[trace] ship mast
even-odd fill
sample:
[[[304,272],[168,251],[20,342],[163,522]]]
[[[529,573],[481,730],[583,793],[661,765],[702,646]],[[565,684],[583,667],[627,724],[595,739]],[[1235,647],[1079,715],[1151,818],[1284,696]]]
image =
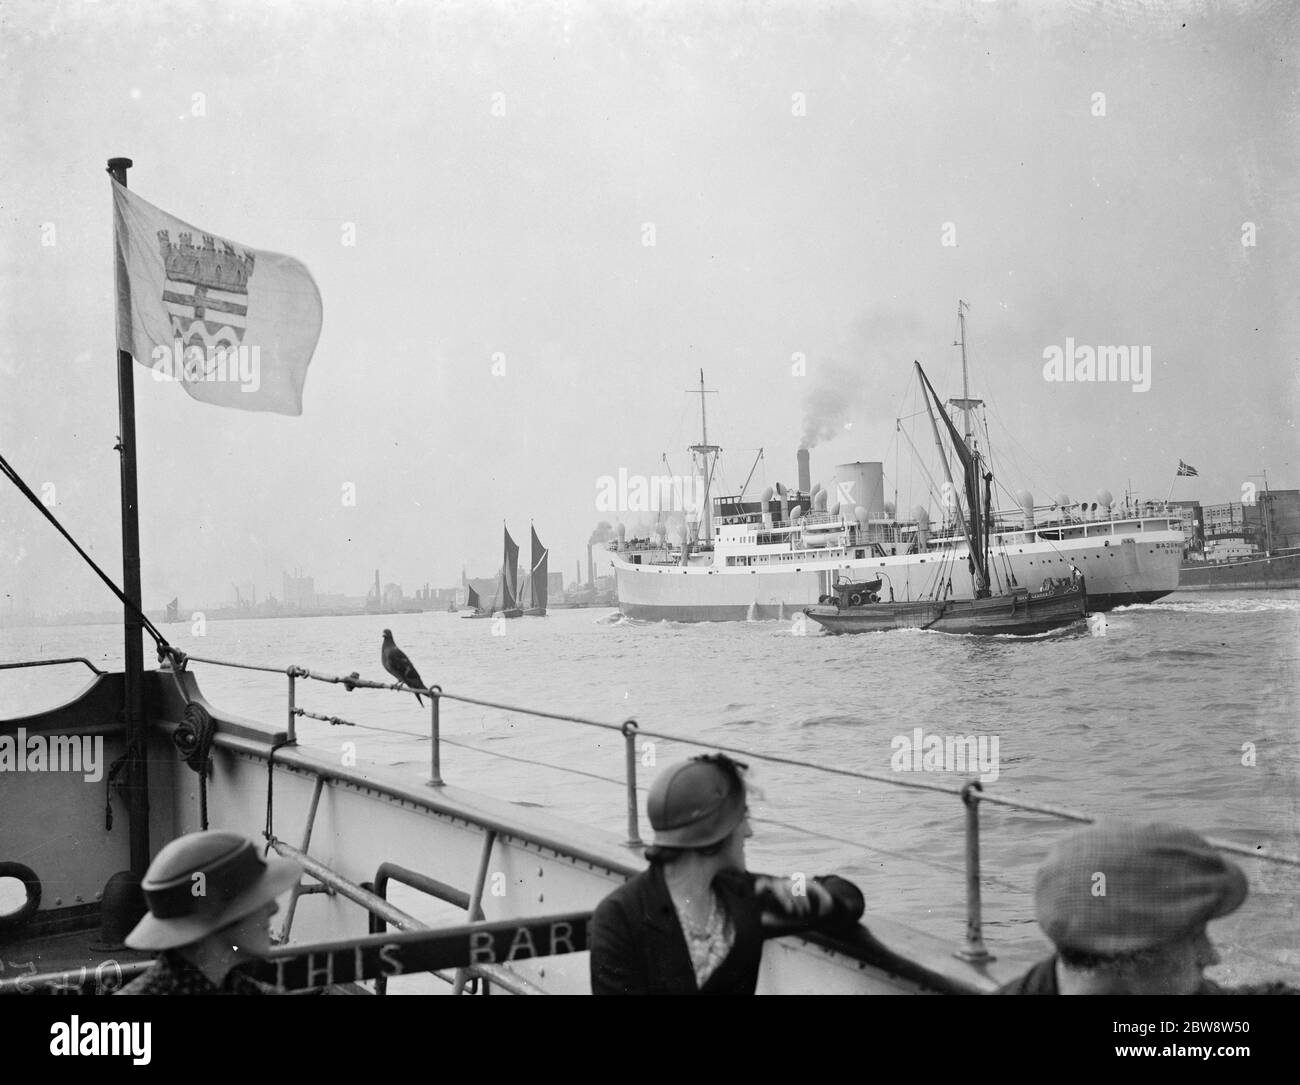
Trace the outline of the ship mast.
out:
[[[696,544],[712,546],[711,503],[709,491],[711,486],[713,464],[716,463],[716,454],[720,451],[720,447],[709,443],[707,432],[706,394],[716,394],[716,390],[709,390],[705,388],[702,368],[701,367],[699,388],[686,391],[691,392],[699,391],[701,409],[702,443],[690,446],[688,450],[699,456],[705,480],[702,515]]]
[[[957,513],[968,547],[976,584],[976,598],[984,598],[990,594],[990,580],[987,557],[987,514],[980,499],[982,482],[988,483],[981,475],[979,453],[963,441],[934,391],[918,362],[913,362],[922,384],[923,397],[928,389],[926,404],[948,482],[955,487],[934,415],[930,408],[931,398],[949,433],[954,450],[964,467],[964,486],[969,516],[969,526],[958,501]]]
[[[963,395],[961,399],[953,399],[948,402],[962,411],[965,427],[965,439],[968,445],[974,447],[972,440],[973,435],[970,415],[973,408],[983,405],[983,400],[970,398],[964,315],[969,308],[969,304],[959,299],[958,307],[959,339],[952,345],[960,347],[962,363],[963,387]]]

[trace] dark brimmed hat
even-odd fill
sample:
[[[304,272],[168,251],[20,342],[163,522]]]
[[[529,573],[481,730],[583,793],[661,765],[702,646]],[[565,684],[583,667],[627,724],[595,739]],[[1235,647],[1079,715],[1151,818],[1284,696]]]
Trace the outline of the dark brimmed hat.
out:
[[[161,849],[150,866],[141,885],[149,911],[124,941],[132,949],[161,950],[191,944],[255,912],[297,884],[303,869],[295,862],[277,858],[263,859],[252,841],[233,832],[205,831],[182,836]]]
[[[651,785],[647,800],[647,812],[655,834],[655,847],[694,848],[708,847],[725,839],[743,819],[746,809],[746,791],[741,772],[746,766],[721,754],[713,754],[674,764],[664,769]]]
[[[1193,831],[1173,824],[1106,821],[1072,833],[1057,842],[1036,875],[1036,908],[1039,925],[1058,948],[1104,957],[1130,953],[1179,940],[1194,933],[1210,920],[1229,914],[1240,906],[1249,892],[1245,874]]]

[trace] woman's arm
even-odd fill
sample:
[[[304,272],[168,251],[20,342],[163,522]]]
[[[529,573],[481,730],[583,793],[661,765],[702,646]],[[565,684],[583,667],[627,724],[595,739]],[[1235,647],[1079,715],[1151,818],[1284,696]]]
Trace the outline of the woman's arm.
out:
[[[763,925],[766,930],[792,930],[809,927],[830,929],[854,926],[865,912],[865,901],[859,889],[852,882],[835,875],[805,879],[801,877],[782,878],[765,875],[753,875],[754,893],[763,910]]]

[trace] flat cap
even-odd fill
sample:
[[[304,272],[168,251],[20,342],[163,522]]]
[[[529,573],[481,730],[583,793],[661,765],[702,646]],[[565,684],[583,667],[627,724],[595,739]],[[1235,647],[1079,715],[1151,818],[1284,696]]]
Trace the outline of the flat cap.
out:
[[[1146,824],[1115,820],[1098,823],[1059,839],[1036,875],[1036,909],[1039,925],[1058,948],[1105,957],[1126,954],[1181,939],[1196,932],[1207,921],[1234,912],[1248,895],[1246,875],[1190,829],[1167,823]]]

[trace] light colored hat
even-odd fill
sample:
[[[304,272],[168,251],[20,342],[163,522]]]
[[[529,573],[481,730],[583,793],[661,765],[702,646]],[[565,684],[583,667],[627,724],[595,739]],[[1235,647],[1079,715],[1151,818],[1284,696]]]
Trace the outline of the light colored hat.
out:
[[[146,872],[142,888],[149,910],[124,941],[132,949],[162,950],[191,944],[253,913],[296,885],[303,869],[295,862],[278,858],[263,860],[252,841],[233,832],[207,831],[183,835],[161,849]]]
[[[1098,956],[1116,956],[1172,942],[1192,934],[1210,920],[1236,911],[1248,894],[1246,874],[1191,830],[1168,823],[1145,824],[1108,820],[1073,833],[1057,842],[1036,875],[1036,908],[1039,925],[1057,947]]]

